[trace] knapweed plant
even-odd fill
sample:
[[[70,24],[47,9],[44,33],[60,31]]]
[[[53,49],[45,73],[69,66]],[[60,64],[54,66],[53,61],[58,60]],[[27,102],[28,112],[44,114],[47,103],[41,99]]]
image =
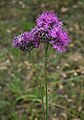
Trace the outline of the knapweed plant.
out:
[[[13,41],[13,46],[14,48],[18,48],[22,50],[23,51],[28,52],[30,57],[31,57],[31,61],[34,68],[36,72],[38,80],[39,80],[41,96],[42,104],[44,119],[44,120],[48,120],[48,94],[47,81],[48,83],[47,78],[47,74],[46,67],[48,51],[49,45],[53,47],[52,48],[59,52],[65,52],[68,46],[71,41],[71,40],[68,35],[66,31],[62,28],[63,22],[64,21],[61,21],[58,17],[58,15],[53,12],[49,11],[46,11],[44,12],[39,16],[38,17],[36,20],[36,25],[29,33],[28,31],[21,34],[15,37]],[[33,61],[32,58],[31,53],[32,49],[37,48],[39,47],[42,42],[44,45],[44,54],[45,52],[44,59],[44,73],[45,85],[46,99],[45,104],[46,102],[46,107],[44,107],[43,94],[41,82],[41,79],[37,71]]]

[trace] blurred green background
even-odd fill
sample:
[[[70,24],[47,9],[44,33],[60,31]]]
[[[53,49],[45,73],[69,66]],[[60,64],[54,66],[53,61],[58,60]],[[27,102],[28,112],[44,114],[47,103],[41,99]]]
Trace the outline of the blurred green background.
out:
[[[39,91],[38,92],[39,87],[35,72],[32,67],[31,61],[28,54],[23,53],[19,50],[12,48],[12,39],[17,35],[25,31],[28,31],[35,26],[35,21],[37,16],[44,10],[52,10],[58,13],[60,18],[64,21],[64,28],[68,31],[72,41],[69,48],[67,52],[62,54],[58,53],[50,47],[49,50],[49,56],[47,65],[48,77],[49,111],[49,120],[84,120],[84,58],[84,21],[84,0],[0,0],[0,120],[43,120],[42,109],[41,101]],[[43,48],[40,48],[32,51],[32,56],[38,71],[41,72],[44,63],[44,57],[43,59],[44,53]],[[42,83],[44,88],[44,77],[42,71]],[[44,96],[44,103],[45,101],[45,94]]]

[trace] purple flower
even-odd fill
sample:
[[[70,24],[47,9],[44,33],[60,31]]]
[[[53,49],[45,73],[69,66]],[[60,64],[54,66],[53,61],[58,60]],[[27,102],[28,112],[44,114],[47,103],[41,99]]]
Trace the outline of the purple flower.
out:
[[[53,45],[51,46],[59,52],[64,52],[71,41],[71,40],[68,35],[67,32],[66,33],[63,29],[55,30],[57,29],[53,29],[51,35],[52,38],[50,42],[49,43]]]
[[[57,15],[58,14],[53,13],[55,12],[48,11],[43,12],[39,17],[38,17],[36,21],[37,25],[37,26],[39,29],[41,37],[41,41],[44,42],[49,42],[51,40],[51,36],[53,36],[54,34],[53,28],[54,30],[54,27],[57,31],[60,27],[61,29],[62,24],[62,20],[61,22],[60,20]],[[56,34],[54,35],[56,36]]]
[[[54,27],[54,26],[57,27],[59,26],[60,28],[62,24],[62,20],[61,22],[60,20],[57,15],[58,14],[53,13],[55,12],[50,11],[46,11],[42,13],[36,20],[37,26],[39,27],[43,27],[44,31],[46,29],[50,29]]]
[[[32,32],[25,32],[21,34],[14,38],[13,43],[13,47],[18,48],[19,48],[24,51],[29,51],[36,47],[38,47],[37,43],[34,39],[33,36],[34,35],[30,33]]]
[[[13,47],[18,48],[19,48],[24,51],[29,51],[33,49],[34,48],[38,48],[41,43],[44,43],[51,44],[53,48],[57,50],[59,52],[64,52],[71,41],[71,40],[68,35],[62,28],[62,22],[54,12],[46,11],[42,13],[36,20],[36,27],[35,27],[29,32],[25,32],[21,34],[14,38],[13,43]]]

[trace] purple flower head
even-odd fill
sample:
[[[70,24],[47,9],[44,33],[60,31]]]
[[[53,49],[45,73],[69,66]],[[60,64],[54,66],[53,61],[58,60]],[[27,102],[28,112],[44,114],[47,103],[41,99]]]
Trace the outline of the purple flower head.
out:
[[[51,36],[55,35],[56,37],[55,33],[52,32],[54,32],[53,29],[55,28],[57,31],[60,27],[61,29],[62,24],[62,20],[61,22],[60,20],[57,15],[58,14],[53,13],[55,12],[48,11],[43,12],[39,17],[38,17],[36,21],[37,25],[38,29],[39,28],[41,39],[42,42],[49,42],[51,40]]]
[[[37,47],[37,43],[33,40],[33,35],[29,32],[25,32],[21,34],[14,38],[13,43],[13,47],[18,48],[19,48],[24,51],[29,51],[33,49],[35,47]]]
[[[54,12],[48,11],[46,11],[42,13],[36,20],[36,27],[35,27],[29,32],[25,32],[21,34],[14,38],[13,43],[13,47],[18,48],[19,48],[24,51],[29,51],[33,49],[34,48],[38,48],[41,43],[44,43],[51,44],[53,48],[57,50],[59,52],[64,52],[71,41],[68,35],[62,28],[62,22]]]
[[[66,33],[63,29],[59,29],[58,31],[55,29],[53,29],[53,34],[51,34],[52,38],[50,42],[51,45],[52,43],[52,47],[58,51],[59,52],[64,52],[65,51],[67,46],[68,46],[71,41],[71,40],[68,35],[67,32]]]
[[[43,27],[43,29],[51,29],[54,25],[56,27],[60,26],[60,28],[62,24],[62,20],[61,22],[60,20],[57,15],[58,14],[53,13],[55,12],[50,11],[46,11],[44,12],[37,18],[36,22],[38,27]]]

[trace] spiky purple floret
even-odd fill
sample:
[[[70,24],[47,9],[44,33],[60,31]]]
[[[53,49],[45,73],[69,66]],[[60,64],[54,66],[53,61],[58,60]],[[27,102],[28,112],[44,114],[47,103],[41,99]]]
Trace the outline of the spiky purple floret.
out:
[[[57,30],[58,32],[60,28],[59,27],[55,27],[50,30],[49,31],[49,36],[52,38],[57,38]]]
[[[58,52],[62,52],[66,51],[67,46],[68,46],[71,41],[71,40],[68,35],[67,32],[66,33],[63,29],[59,29],[57,32],[54,28],[53,32],[54,34],[52,36],[52,41],[51,39],[50,44],[52,44],[52,47],[58,51]],[[54,37],[53,38],[53,36],[54,36]]]
[[[29,32],[25,32],[17,36],[13,39],[13,47],[17,48],[21,46],[23,43],[24,41],[26,43],[30,41],[31,37]]]
[[[14,38],[13,43],[13,47],[18,48],[19,48],[24,51],[29,51],[34,48],[39,46],[36,44],[38,43],[34,40],[33,36],[34,35],[30,33],[32,32],[25,32],[21,34]]]
[[[57,15],[58,14],[53,13],[55,12],[50,11],[46,11],[44,12],[37,18],[36,22],[38,27],[43,27],[43,29],[51,29],[54,25],[56,27],[60,26],[61,28],[62,24],[62,20],[61,22],[60,20]]]

